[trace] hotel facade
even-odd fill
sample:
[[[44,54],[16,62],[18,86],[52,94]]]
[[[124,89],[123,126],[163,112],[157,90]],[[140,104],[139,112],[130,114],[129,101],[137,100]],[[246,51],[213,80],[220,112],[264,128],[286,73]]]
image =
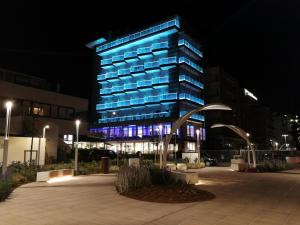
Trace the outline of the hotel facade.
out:
[[[95,81],[94,106],[96,110],[95,120],[97,124],[90,128],[90,132],[104,135],[112,150],[130,153],[156,153],[163,137],[170,132],[172,124],[181,116],[193,109],[204,104],[203,95],[203,85],[202,52],[200,46],[191,39],[184,31],[179,16],[131,34],[112,40],[101,38],[88,44],[89,48],[95,49],[98,58],[97,73]],[[200,113],[192,116],[174,135],[169,148],[171,154],[177,151],[183,153],[196,153],[196,139],[205,140],[204,116]]]

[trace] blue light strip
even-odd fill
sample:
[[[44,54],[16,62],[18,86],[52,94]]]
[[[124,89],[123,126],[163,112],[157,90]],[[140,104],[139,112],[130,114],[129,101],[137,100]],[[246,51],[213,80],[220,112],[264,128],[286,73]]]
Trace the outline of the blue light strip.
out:
[[[180,39],[178,42],[178,46],[184,46],[191,50],[191,51],[197,55],[202,58],[203,56],[202,52],[196,48],[191,44],[187,41],[183,39]]]
[[[189,76],[187,75],[179,75],[179,81],[185,81],[194,85],[202,89],[204,88],[204,86],[201,82],[197,81]]]
[[[133,34],[123,37],[111,42],[109,42],[103,45],[101,45],[96,48],[96,52],[100,52],[110,48],[118,46],[129,42],[155,33],[169,28],[174,27],[180,28],[179,19],[177,16],[176,18],[163,23],[149,28]]]
[[[153,78],[149,80],[145,80],[139,81],[135,83],[129,83],[122,85],[117,86],[113,86],[110,88],[106,88],[100,89],[100,94],[109,94],[113,93],[122,92],[126,90],[134,89],[144,87],[148,87],[153,85],[167,83],[169,82],[169,77],[167,76],[163,76],[165,77],[153,77]]]
[[[89,48],[92,48],[96,46],[97,45],[99,45],[107,41],[105,38],[100,38],[96,40],[85,45]]]
[[[173,64],[177,64],[177,57],[169,57],[165,58],[160,58],[159,61],[146,62],[142,65],[134,65],[129,68],[122,69],[116,70],[118,71],[113,71],[103,74],[101,74],[97,76],[97,80],[101,81],[107,79],[116,78],[120,75],[130,75],[132,73],[136,73],[141,72],[145,70],[157,68],[161,67],[165,65]]]
[[[180,93],[179,95],[179,99],[184,100],[182,99],[188,100],[201,105],[204,105],[204,100],[191,95],[191,94],[184,93]]]
[[[203,73],[203,68],[198,65],[185,57],[180,57],[179,60],[180,65],[182,63],[184,63],[190,66],[194,69],[198,71],[199,72]]]
[[[169,117],[171,113],[169,112],[160,112],[158,113],[149,113],[145,114],[133,115],[127,116],[115,117],[100,119],[98,120],[100,124],[101,123],[117,122],[126,121],[138,120],[149,119],[165,117]]]
[[[138,98],[122,101],[113,102],[109,102],[102,104],[97,104],[96,107],[97,110],[101,110],[117,108],[132,105],[137,105],[150,103],[157,102],[172,100],[176,100],[177,98],[177,93],[167,93],[169,94],[164,94],[153,96],[149,96],[142,98]]]
[[[159,51],[167,49],[169,45],[168,42],[162,42],[158,43],[155,43],[153,44],[149,47],[138,48],[137,51],[125,52],[123,56],[122,55],[116,56],[111,57],[113,58],[102,59],[100,65],[106,65],[111,64],[115,62],[125,60],[123,61],[128,61],[128,59],[131,59],[137,57],[144,57],[140,55],[149,54],[156,54],[156,51]],[[136,60],[138,60],[137,58]]]
[[[194,114],[189,118],[196,120],[204,122],[205,121],[205,117],[202,115],[198,114]],[[186,114],[188,112],[186,111],[180,111],[180,116],[182,116]]]

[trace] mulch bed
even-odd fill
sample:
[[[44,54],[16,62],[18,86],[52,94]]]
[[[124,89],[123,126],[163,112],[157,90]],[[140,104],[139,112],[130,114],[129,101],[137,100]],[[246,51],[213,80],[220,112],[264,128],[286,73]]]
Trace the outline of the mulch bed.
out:
[[[122,195],[131,198],[138,200],[151,202],[162,203],[187,203],[205,201],[214,199],[216,196],[209,192],[200,189],[193,185],[164,185],[162,186],[156,185],[140,189],[127,193],[122,193]]]

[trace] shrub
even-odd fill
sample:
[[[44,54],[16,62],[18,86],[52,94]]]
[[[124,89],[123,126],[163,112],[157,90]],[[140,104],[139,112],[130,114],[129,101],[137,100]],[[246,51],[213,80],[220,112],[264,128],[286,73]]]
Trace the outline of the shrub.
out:
[[[189,159],[190,158],[186,157],[182,160],[184,163],[189,163]]]
[[[171,172],[165,169],[160,169],[159,167],[155,166],[154,166],[150,168],[151,182],[154,185],[168,185],[174,183],[174,181],[172,179],[170,174]]]
[[[28,178],[24,175],[18,172],[19,173],[14,173],[10,176],[10,180],[9,178],[12,187],[15,188],[23,184],[28,182]]]
[[[286,170],[291,169],[291,166],[286,163],[285,161],[281,160],[265,160],[263,163],[263,164],[257,166],[257,170],[260,172],[273,172]]]
[[[147,186],[151,184],[150,173],[149,168],[145,166],[135,167],[130,167],[125,165],[121,167],[117,175],[116,187],[118,192],[120,193],[124,193],[132,191],[137,189],[143,187]]]
[[[197,169],[204,168],[205,167],[205,163],[204,162],[200,162],[198,161],[194,163],[188,163],[187,166],[188,169]]]
[[[144,159],[140,161],[140,165],[148,166],[149,167],[153,167],[154,165],[153,160],[146,160]]]
[[[6,199],[8,197],[12,190],[11,184],[8,181],[0,180],[0,201],[2,201]]]

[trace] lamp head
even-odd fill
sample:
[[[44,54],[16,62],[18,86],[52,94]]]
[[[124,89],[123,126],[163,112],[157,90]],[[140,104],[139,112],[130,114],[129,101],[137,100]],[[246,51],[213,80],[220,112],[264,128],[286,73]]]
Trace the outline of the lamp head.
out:
[[[196,131],[197,136],[198,134],[199,136],[200,131],[198,128]]]
[[[76,126],[79,126],[81,122],[80,120],[76,120],[75,122]]]
[[[51,127],[49,125],[45,125],[44,127],[45,129],[49,129]]]
[[[13,105],[13,102],[12,101],[8,101],[5,103],[5,107],[8,109],[11,109]]]

